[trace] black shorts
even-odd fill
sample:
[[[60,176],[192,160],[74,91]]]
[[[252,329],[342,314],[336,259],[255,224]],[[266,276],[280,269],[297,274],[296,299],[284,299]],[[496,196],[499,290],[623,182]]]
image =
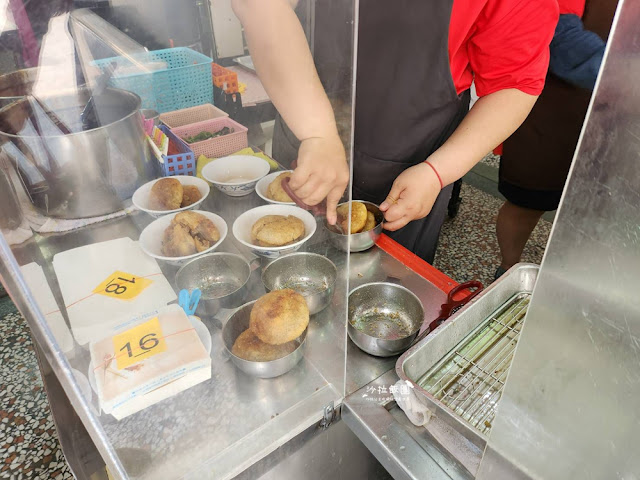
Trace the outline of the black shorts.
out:
[[[542,211],[552,211],[558,208],[562,193],[562,190],[554,191],[530,190],[510,183],[500,177],[498,186],[499,192],[511,203],[520,207]]]

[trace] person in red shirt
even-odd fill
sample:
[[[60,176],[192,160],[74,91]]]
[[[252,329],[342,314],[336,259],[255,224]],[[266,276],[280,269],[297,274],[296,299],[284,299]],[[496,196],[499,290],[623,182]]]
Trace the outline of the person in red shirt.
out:
[[[377,202],[385,214],[385,226],[390,236],[431,263],[453,183],[522,123],[542,90],[549,59],[548,47],[558,16],[557,0],[360,0],[359,7],[358,49],[353,157],[353,198]],[[348,182],[348,168],[330,102],[322,88],[328,79],[319,78],[302,28],[294,12],[295,0],[233,0],[232,5],[242,24],[256,70],[284,122],[275,126],[285,133],[274,133],[274,157],[283,162],[298,160],[290,184],[296,194],[307,204],[314,205],[327,198],[327,218],[330,223],[336,222],[336,206]],[[338,0],[316,1],[316,10],[352,4]],[[473,80],[480,98],[469,112],[469,88]],[[344,17],[333,15],[333,26],[350,23]],[[289,143],[276,152],[276,138],[279,144]]]
[[[504,144],[500,162],[499,190],[506,199],[499,212],[496,224],[496,232],[501,255],[501,263],[495,274],[496,279],[519,261],[529,237],[544,212],[557,210],[605,50],[606,41],[618,0],[559,0],[560,17],[550,48],[550,67],[544,91],[526,121]]]

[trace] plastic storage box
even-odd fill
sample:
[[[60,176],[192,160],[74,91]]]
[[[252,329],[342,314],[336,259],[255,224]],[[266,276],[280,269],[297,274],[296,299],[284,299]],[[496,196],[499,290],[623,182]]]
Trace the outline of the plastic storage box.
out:
[[[151,71],[144,71],[128,59],[123,57],[115,57],[98,60],[94,63],[103,70],[111,63],[116,63],[117,67],[110,81],[112,86],[133,92],[140,96],[142,100],[142,108],[155,110],[162,113],[211,102],[213,98],[213,85],[211,71],[212,59],[200,53],[185,47],[179,47],[148,52],[143,55],[133,56]]]
[[[224,90],[225,92],[229,94],[238,92],[238,81],[237,74],[230,70],[215,63],[212,63],[211,68],[213,79],[213,84],[217,87]]]
[[[172,129],[171,130],[176,136],[182,139],[192,136],[204,131],[214,133],[220,131],[223,127],[228,127],[234,130],[233,133],[188,144],[188,147],[192,149],[195,155],[196,159],[201,155],[211,158],[217,158],[232,154],[244,148],[248,147],[247,128],[229,118],[224,117],[196,123]]]
[[[164,126],[159,127],[169,138],[172,141],[179,152],[178,154],[163,155],[164,162],[161,166],[163,170],[164,176],[183,175],[189,175],[194,176],[196,173],[196,158],[191,148],[171,131],[168,127]]]
[[[210,103],[166,113],[160,114],[160,121],[170,128],[175,128],[187,125],[217,118],[226,117],[230,116],[225,112],[217,108]]]

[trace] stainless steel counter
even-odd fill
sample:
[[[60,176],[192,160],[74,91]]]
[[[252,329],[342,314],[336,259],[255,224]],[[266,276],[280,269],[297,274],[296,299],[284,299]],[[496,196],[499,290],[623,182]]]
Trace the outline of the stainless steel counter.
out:
[[[345,332],[344,323],[344,298],[337,294],[331,307],[312,319],[308,335],[310,339],[305,359],[289,374],[273,380],[266,380],[250,377],[237,370],[225,356],[219,329],[228,316],[228,311],[221,312],[214,318],[202,318],[212,335],[212,379],[119,422],[109,415],[95,416],[90,412],[91,421],[87,429],[96,443],[109,442],[103,447],[115,453],[128,475],[139,473],[142,478],[175,478],[185,475],[190,478],[202,478],[214,471],[216,478],[231,478],[262,457],[322,418],[323,408],[332,402],[338,403],[343,396]],[[124,218],[61,235],[37,236],[14,251],[19,264],[37,261],[42,267],[59,305],[64,305],[51,262],[56,253],[88,244],[127,236],[137,240],[140,231],[154,219],[144,214],[136,213]],[[256,194],[231,201],[221,193],[212,191],[203,209],[222,213],[230,228],[237,214],[261,203]],[[265,293],[260,278],[259,261],[229,235],[219,250],[243,253],[254,265],[247,302]],[[69,366],[86,374],[89,363],[89,352],[77,345],[69,358]],[[309,250],[322,249],[323,240],[321,232],[309,242]],[[162,271],[172,284],[177,268],[161,264]],[[99,410],[96,394],[86,399],[95,412]],[[66,374],[54,360],[51,366],[58,376]],[[140,472],[140,459],[152,459]],[[343,274],[336,291],[345,290]],[[128,452],[126,458],[117,452]],[[334,257],[345,256],[335,251]],[[70,398],[75,392],[67,391]]]
[[[468,480],[475,477],[471,472],[476,470],[478,465],[471,462],[475,455],[481,454],[471,442],[460,443],[460,437],[448,426],[436,418],[432,418],[426,428],[413,426],[395,402],[392,395],[385,392],[399,380],[394,370],[388,372],[345,399],[342,410],[342,418],[346,423],[396,480],[417,480],[421,479],[438,480]],[[452,449],[458,454],[468,452],[469,462],[462,463],[451,454]]]
[[[69,366],[86,374],[89,361],[88,351],[77,345],[68,358],[50,350],[56,346],[39,341],[48,334],[34,335],[52,369],[60,379],[68,400],[62,394],[51,402],[71,402],[82,418],[89,434],[114,473],[141,478],[172,478],[182,476],[189,478],[232,478],[309,427],[319,422],[327,404],[339,405],[345,395],[357,390],[392,368],[397,357],[378,359],[362,352],[346,338],[346,296],[336,294],[330,307],[311,319],[308,347],[304,360],[293,370],[280,378],[266,380],[250,377],[237,370],[225,357],[220,331],[231,311],[221,311],[215,317],[203,319],[212,335],[212,378],[207,381],[119,422],[108,415],[95,416],[99,408],[95,392],[88,398],[74,398],[80,391],[77,383],[69,373]],[[351,288],[371,281],[390,281],[400,283],[414,291],[423,302],[427,318],[434,318],[445,299],[445,293],[381,249],[375,247],[367,252],[354,254],[349,258],[326,242],[324,228],[319,224],[316,234],[302,249],[323,254],[334,261],[340,273],[335,291],[346,292],[347,271]],[[137,241],[140,231],[153,220],[150,216],[137,212],[125,217],[64,234],[38,235],[13,251],[19,265],[35,261],[42,266],[52,291],[66,318],[63,301],[52,265],[53,256],[60,252],[85,245],[127,236]],[[262,203],[257,194],[231,199],[213,189],[202,209],[222,214],[230,228],[238,214]],[[265,293],[260,278],[260,267],[265,261],[254,256],[230,234],[218,250],[240,253],[251,262],[253,268],[247,302]],[[177,268],[162,264],[163,273],[172,283]],[[42,322],[28,317],[32,330],[43,330]],[[70,463],[74,463],[73,452],[65,451]],[[345,348],[347,359],[345,371]]]
[[[459,359],[462,373],[447,374],[447,386],[457,377],[468,382],[465,386],[458,387],[457,394],[465,393],[474,405],[491,405],[493,409],[483,408],[483,412],[492,412],[499,406],[501,390],[498,384],[506,379],[517,340],[516,331],[504,323],[505,327],[495,328],[499,321],[507,322],[507,316],[526,311],[520,305],[524,298],[528,299],[536,281],[538,266],[530,264],[518,264],[452,316],[447,322],[407,351],[399,360],[394,372],[388,372],[346,398],[343,405],[343,419],[396,479],[446,478],[459,479],[475,478],[482,458],[487,437],[471,426],[471,415],[464,420],[455,415],[462,415],[464,404],[457,404],[456,413],[451,413],[450,405],[442,405],[424,393],[422,380],[418,380],[435,365],[445,364],[452,353],[464,352],[461,342],[468,338],[491,329],[496,338],[505,338],[505,342],[495,342],[493,350],[483,346],[481,355]],[[395,402],[391,390],[400,377],[409,390],[413,388],[415,405],[426,406],[433,415],[423,428],[414,426]],[[481,368],[489,366],[490,371],[487,375]]]
[[[401,284],[416,294],[423,304],[426,319],[435,319],[439,314],[441,305],[446,302],[446,294],[427,279],[419,275],[390,254],[377,247],[365,252],[350,255],[350,269],[349,288],[353,289],[363,284],[373,282],[391,282]],[[347,349],[347,360],[346,395],[351,394],[395,367],[398,356],[382,358],[372,356],[363,352],[349,339]]]

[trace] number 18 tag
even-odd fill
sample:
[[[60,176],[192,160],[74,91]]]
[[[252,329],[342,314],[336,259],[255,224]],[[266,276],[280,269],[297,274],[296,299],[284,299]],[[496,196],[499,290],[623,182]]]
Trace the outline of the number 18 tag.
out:
[[[104,295],[113,298],[128,300],[132,299],[139,295],[143,290],[153,283],[152,280],[120,271],[116,271],[93,290],[93,293]]]
[[[166,351],[166,344],[158,318],[159,317],[155,317],[150,320],[117,335],[113,337],[114,352],[116,356],[117,368],[122,369],[126,368],[133,364],[151,357],[159,353]]]

